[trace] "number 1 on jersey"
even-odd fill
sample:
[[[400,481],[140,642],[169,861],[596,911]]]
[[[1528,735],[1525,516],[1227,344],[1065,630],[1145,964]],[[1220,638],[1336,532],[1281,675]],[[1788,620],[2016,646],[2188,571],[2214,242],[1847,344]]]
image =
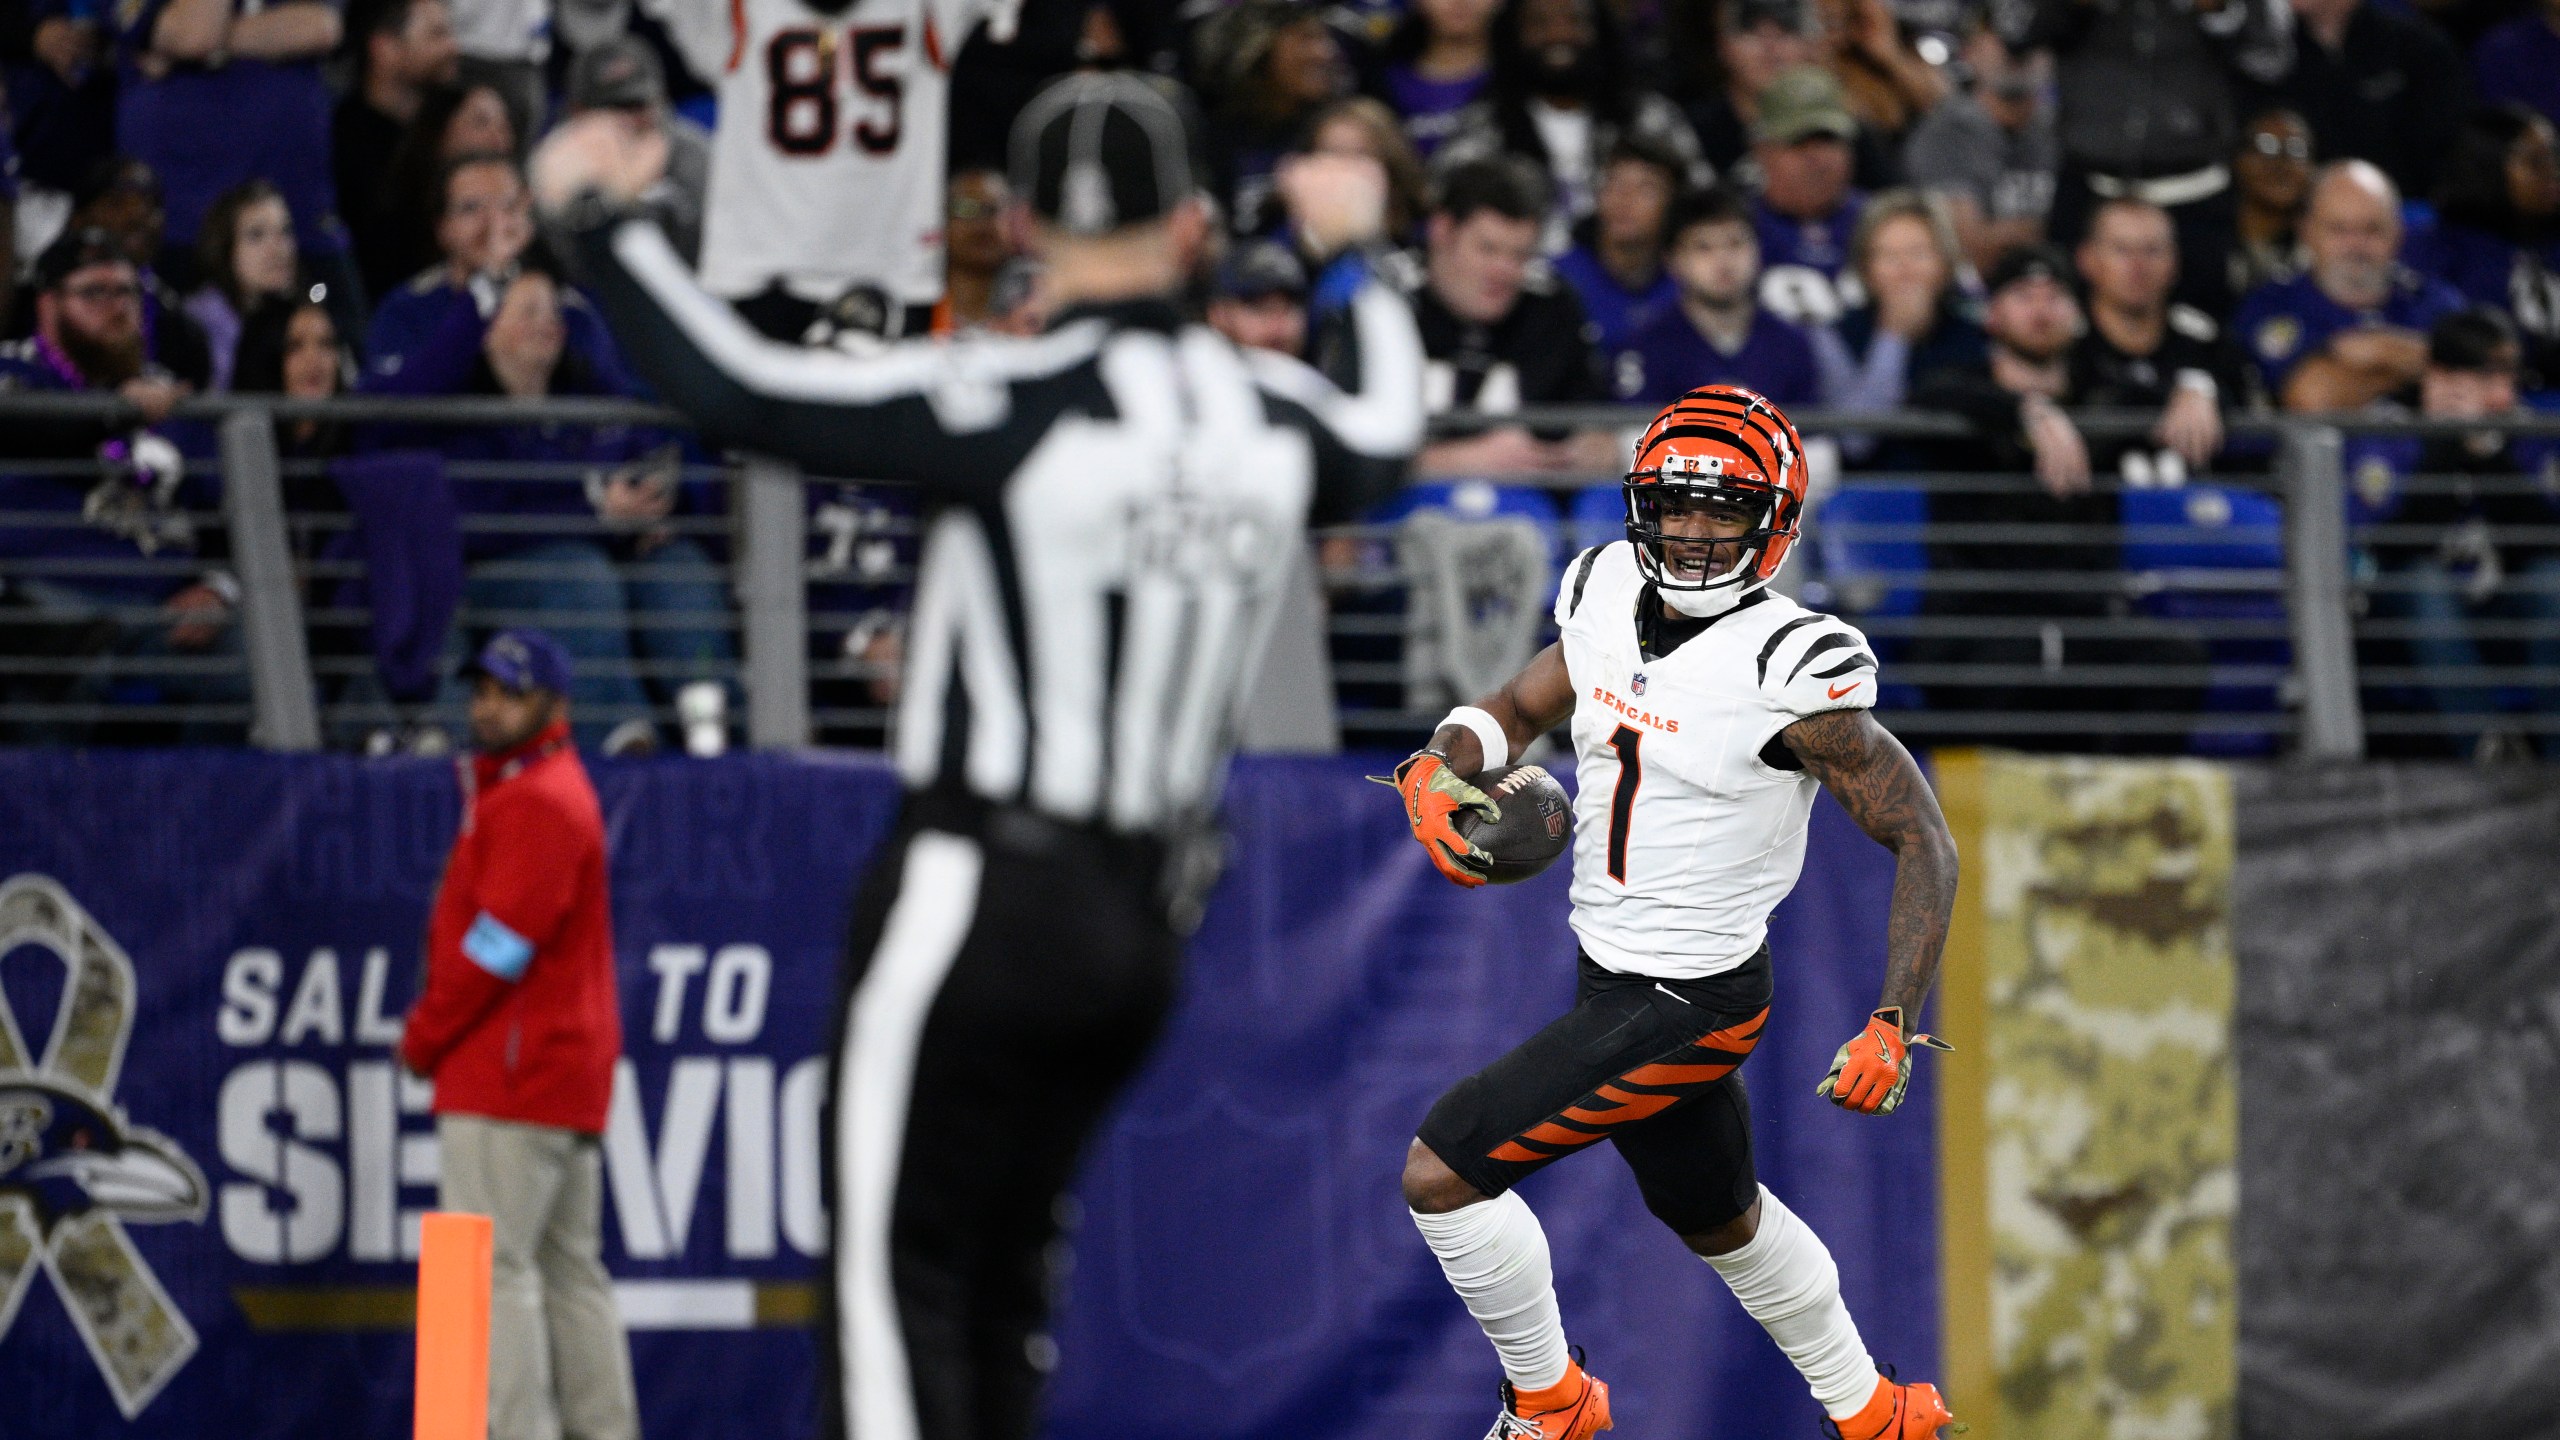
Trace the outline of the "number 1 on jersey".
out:
[[[1623,884],[1625,880],[1626,856],[1632,809],[1641,781],[1640,750],[1643,733],[1621,724],[1607,741],[1617,756],[1619,769],[1612,797],[1608,834],[1607,867],[1610,878]]]

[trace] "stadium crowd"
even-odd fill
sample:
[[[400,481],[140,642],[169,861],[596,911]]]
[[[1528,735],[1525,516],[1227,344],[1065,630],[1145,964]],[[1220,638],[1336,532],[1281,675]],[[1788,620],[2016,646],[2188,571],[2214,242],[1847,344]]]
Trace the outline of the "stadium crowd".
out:
[[[953,59],[946,287],[933,330],[1037,330],[1041,280],[1008,242],[1000,137],[1042,80],[1077,66],[1138,66],[1185,80],[1208,118],[1225,244],[1198,295],[1206,319],[1241,344],[1301,354],[1322,343],[1328,300],[1300,257],[1273,177],[1293,152],[1357,152],[1382,164],[1438,411],[1667,400],[1700,383],[1744,383],[1793,408],[1945,410],[1969,422],[1965,440],[1842,440],[1830,472],[2015,471],[2036,485],[1935,499],[1932,519],[2111,527],[2127,496],[2269,466],[2268,448],[2225,438],[2234,413],[2365,410],[2484,421],[2538,401],[2560,382],[2560,0],[1352,0],[1028,1],[1011,40],[980,33]],[[54,565],[9,577],[0,652],[129,657],[236,653],[236,586],[223,568],[210,428],[168,419],[188,393],[645,397],[531,222],[522,158],[558,116],[601,107],[653,118],[673,147],[661,210],[688,259],[701,243],[726,19],[655,0],[159,0],[0,0],[0,190],[10,210],[0,389],[117,391],[141,422],[0,421],[0,458],[70,462],[0,471],[0,562],[195,557],[197,568]],[[654,744],[653,703],[715,714],[735,647],[720,570],[725,495],[681,437],[634,425],[337,426],[279,425],[302,556],[452,574],[409,599],[430,622],[347,684],[405,714],[456,696],[454,610],[565,616],[591,744]],[[2441,531],[2441,540],[2366,546],[2378,605],[2439,623],[2414,658],[2474,674],[2500,620],[2527,620],[2533,664],[2560,669],[2560,546],[2500,535],[2559,522],[2543,447],[2487,429],[2459,440],[2358,440],[2348,456],[2354,518]],[[1614,488],[1563,505],[1519,481],[1621,469],[1617,432],[1498,424],[1431,444],[1415,467],[1445,504],[1538,511],[1563,534],[1615,514]],[[1933,642],[1907,658],[2025,666],[2201,661],[2197,643],[2059,639],[2044,633]],[[894,511],[859,491],[813,488],[820,572],[882,576]],[[2100,585],[2075,592],[1931,591],[1935,612],[2054,620],[2122,613],[2139,597]],[[1927,560],[1947,570],[2119,569],[2115,545],[1935,546]],[[1930,692],[1934,707],[2118,708],[2131,692],[2047,687]],[[66,665],[0,676],[0,701],[115,697],[115,672]],[[895,656],[874,583],[840,632],[849,659]],[[236,699],[238,670],[206,664],[158,681],[161,699]],[[2092,439],[2069,416],[2084,405],[2156,412],[2148,437]],[[801,332],[829,344],[895,308],[850,295]],[[375,726],[374,745],[433,743],[428,725]],[[2451,492],[2402,482],[2443,474],[2511,479]],[[95,727],[14,724],[18,738],[79,739]],[[368,603],[352,578],[315,603]],[[2449,685],[2431,704],[2497,706]]]

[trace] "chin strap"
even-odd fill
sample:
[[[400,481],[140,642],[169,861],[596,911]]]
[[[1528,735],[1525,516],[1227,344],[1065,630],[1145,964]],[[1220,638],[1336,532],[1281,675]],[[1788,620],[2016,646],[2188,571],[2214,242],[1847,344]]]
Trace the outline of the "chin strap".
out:
[[[1727,613],[1738,607],[1747,596],[1762,587],[1767,582],[1754,582],[1749,584],[1701,590],[1688,590],[1664,586],[1656,582],[1655,590],[1672,610],[1690,619],[1712,619]]]
[[[1640,540],[1636,545],[1640,570],[1672,610],[1690,619],[1710,619],[1719,617],[1737,607],[1747,595],[1771,583],[1766,577],[1737,584],[1700,588],[1678,587],[1666,583],[1666,573],[1659,556],[1650,556]],[[1736,569],[1746,571],[1758,565],[1767,545],[1765,540],[1736,559]]]

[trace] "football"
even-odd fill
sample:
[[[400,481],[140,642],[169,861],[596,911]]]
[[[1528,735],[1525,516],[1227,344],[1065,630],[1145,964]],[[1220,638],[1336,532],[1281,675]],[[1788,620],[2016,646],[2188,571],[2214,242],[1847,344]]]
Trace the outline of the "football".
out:
[[[1479,773],[1472,782],[1492,797],[1503,813],[1500,821],[1484,821],[1471,812],[1460,812],[1453,822],[1460,835],[1492,855],[1491,884],[1517,883],[1538,875],[1569,847],[1572,833],[1571,801],[1559,783],[1544,769],[1534,764],[1499,767]]]

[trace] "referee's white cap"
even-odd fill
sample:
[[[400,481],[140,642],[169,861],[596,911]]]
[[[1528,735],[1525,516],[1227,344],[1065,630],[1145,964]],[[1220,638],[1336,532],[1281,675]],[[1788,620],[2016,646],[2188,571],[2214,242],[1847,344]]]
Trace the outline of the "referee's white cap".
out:
[[[1043,89],[1020,114],[1012,128],[1009,167],[1012,187],[1038,215],[1072,235],[1098,235],[1161,217],[1198,193],[1207,173],[1196,147],[1199,132],[1187,94],[1171,82],[1127,72],[1088,72],[1066,76]]]

